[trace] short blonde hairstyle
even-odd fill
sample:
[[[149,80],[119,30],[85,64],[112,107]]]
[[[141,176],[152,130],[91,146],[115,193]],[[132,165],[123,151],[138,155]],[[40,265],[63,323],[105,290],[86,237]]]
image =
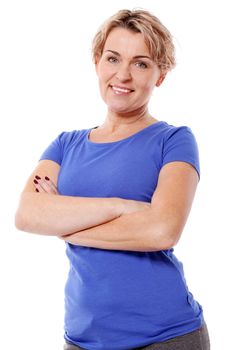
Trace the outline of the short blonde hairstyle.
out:
[[[121,10],[105,21],[99,29],[94,38],[92,44],[92,56],[95,63],[98,57],[101,57],[106,40],[111,30],[118,27],[124,28],[137,33],[141,33],[144,37],[145,42],[149,50],[151,56],[163,73],[165,73],[174,68],[176,64],[175,59],[175,49],[171,34],[166,27],[162,24],[160,20],[149,12],[145,10],[137,9],[131,10]]]

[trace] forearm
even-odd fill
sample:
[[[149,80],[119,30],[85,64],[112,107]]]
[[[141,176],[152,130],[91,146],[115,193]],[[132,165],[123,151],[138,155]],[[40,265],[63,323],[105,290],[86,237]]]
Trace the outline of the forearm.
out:
[[[47,235],[58,235],[60,236],[70,234],[110,221],[120,216],[122,212],[122,200],[119,198],[106,198],[84,197],[78,197],[44,194],[28,192],[24,192],[21,197],[19,207],[16,213],[15,222],[17,228],[24,231],[29,232]]]
[[[61,237],[62,239],[70,243],[77,245],[102,249],[117,250],[142,251],[156,251],[170,248],[170,241],[165,237],[169,237],[164,234],[163,224],[158,221],[157,225],[155,225],[154,214],[150,209],[145,209],[145,210],[124,215],[121,216],[107,223],[70,235]]]

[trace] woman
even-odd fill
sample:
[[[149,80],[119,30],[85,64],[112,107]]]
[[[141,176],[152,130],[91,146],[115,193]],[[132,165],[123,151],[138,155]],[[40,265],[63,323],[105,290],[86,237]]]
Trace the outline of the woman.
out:
[[[101,126],[93,128],[61,133],[44,152],[38,165],[30,177],[22,194],[16,217],[16,227],[22,230],[47,235],[55,235],[67,242],[67,253],[70,263],[70,269],[65,291],[65,349],[112,350],[134,349],[205,350],[210,348],[207,328],[204,320],[202,308],[189,291],[185,281],[182,265],[173,254],[173,248],[179,239],[189,214],[199,179],[199,168],[198,151],[194,135],[188,127],[176,127],[152,117],[148,110],[148,103],[154,87],[159,87],[168,72],[175,66],[174,49],[170,33],[159,20],[147,11],[139,10],[121,10],[105,22],[96,35],[93,42],[93,56],[102,97],[107,106],[107,117]]]

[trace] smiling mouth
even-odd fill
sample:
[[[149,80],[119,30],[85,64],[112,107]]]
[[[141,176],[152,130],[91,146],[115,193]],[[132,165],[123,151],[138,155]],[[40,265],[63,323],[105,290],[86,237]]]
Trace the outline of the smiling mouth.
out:
[[[134,90],[123,87],[112,85],[110,85],[111,89],[113,90],[115,94],[122,95],[127,95],[134,91]]]

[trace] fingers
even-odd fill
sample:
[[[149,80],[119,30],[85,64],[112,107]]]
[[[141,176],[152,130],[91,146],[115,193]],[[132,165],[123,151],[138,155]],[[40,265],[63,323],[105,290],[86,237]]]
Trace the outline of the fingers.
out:
[[[50,186],[54,194],[58,194],[57,188],[50,178],[46,176],[45,175],[46,184]]]
[[[59,194],[55,185],[46,175],[44,178],[39,177],[41,176],[36,175],[33,181],[33,183],[35,187],[36,192],[42,193],[55,194]]]

